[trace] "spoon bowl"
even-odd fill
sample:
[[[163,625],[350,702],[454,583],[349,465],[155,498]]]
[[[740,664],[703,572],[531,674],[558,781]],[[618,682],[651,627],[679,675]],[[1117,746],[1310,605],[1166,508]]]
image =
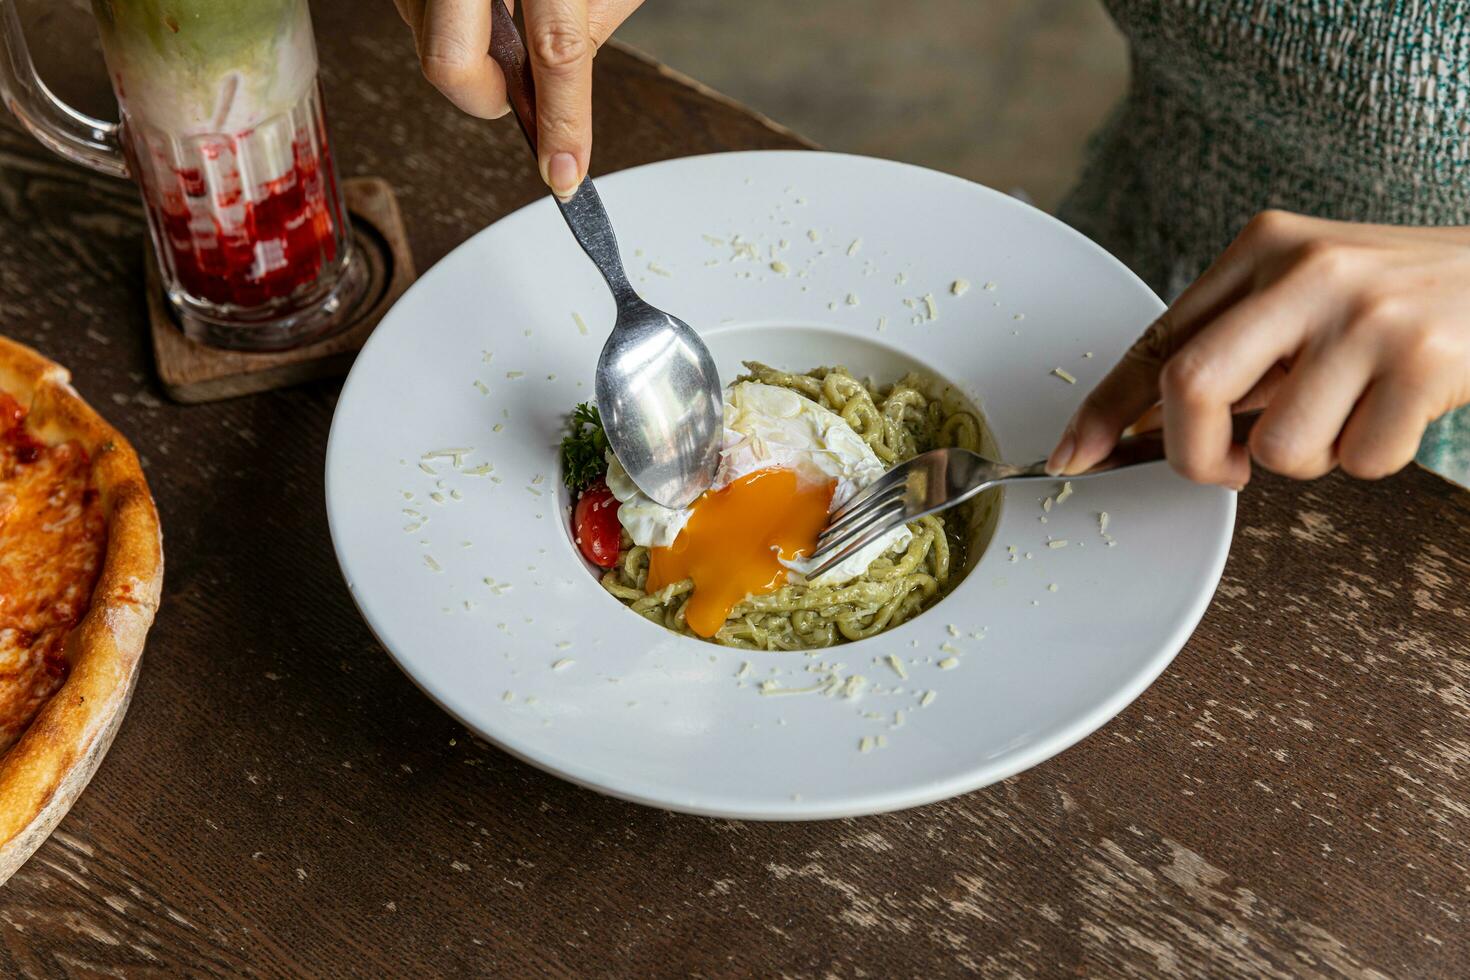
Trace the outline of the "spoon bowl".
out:
[[[635,296],[630,302],[619,304],[617,322],[602,351],[595,375],[595,394],[610,446],[624,468],[645,496],[665,506],[681,509],[708,489],[718,463],[722,429],[722,394],[718,373],[708,349],[692,328],[676,317],[655,308]]]

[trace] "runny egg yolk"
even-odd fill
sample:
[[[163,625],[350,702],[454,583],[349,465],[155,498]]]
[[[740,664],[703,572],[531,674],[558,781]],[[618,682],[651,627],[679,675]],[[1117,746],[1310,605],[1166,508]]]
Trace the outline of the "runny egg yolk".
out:
[[[789,560],[812,552],[825,523],[836,482],[806,479],[791,469],[773,468],[753,472],[696,500],[689,521],[670,546],[651,548],[647,587],[649,593],[686,579],[693,579],[693,588],[685,609],[686,621],[695,633],[706,638],[715,635],[735,606],[750,595],[769,594],[784,585],[788,573],[777,557]]]

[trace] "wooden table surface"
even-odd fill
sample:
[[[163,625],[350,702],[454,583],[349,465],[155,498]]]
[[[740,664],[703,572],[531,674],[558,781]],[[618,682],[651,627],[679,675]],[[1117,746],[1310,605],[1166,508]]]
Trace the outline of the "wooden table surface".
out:
[[[599,797],[543,774],[479,742],[422,696],[378,647],[353,608],[333,560],[323,505],[322,460],[336,382],[205,406],[179,407],[161,399],[145,340],[140,210],[131,188],[63,165],[14,129],[0,126],[0,329],[70,365],[80,391],[112,418],[143,453],[165,525],[168,580],[135,700],[109,757],[58,832],[0,892],[0,971],[7,975],[651,975],[932,976],[978,970],[1009,974],[1451,975],[1470,959],[1470,494],[1417,469],[1372,486],[1333,477],[1306,486],[1260,477],[1242,497],[1235,545],[1214,605],[1173,666],[1118,719],[1052,761],[983,791],[895,816],[775,826],[679,816]],[[512,127],[462,118],[420,80],[391,2],[314,3],[341,171],[385,176],[397,187],[421,269],[484,225],[541,194]],[[801,145],[796,137],[625,52],[609,49],[598,58],[598,172],[703,151]],[[31,21],[35,35],[69,38],[38,59],[56,90],[97,111],[108,103],[104,75],[74,39],[91,36],[80,5],[57,5]]]

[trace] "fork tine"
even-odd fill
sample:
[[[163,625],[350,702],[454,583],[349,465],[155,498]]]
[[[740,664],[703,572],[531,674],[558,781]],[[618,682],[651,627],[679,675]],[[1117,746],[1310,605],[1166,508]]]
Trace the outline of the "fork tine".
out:
[[[811,557],[815,559],[840,547],[876,524],[884,522],[896,514],[902,514],[906,508],[904,500],[900,497],[895,497],[854,517],[842,528],[835,533],[819,537],[817,547]]]
[[[887,490],[896,484],[902,484],[906,482],[909,467],[907,461],[894,467],[850,498],[830,515],[829,526],[842,520],[852,511],[860,507],[877,495]]]
[[[860,506],[847,512],[840,517],[832,519],[821,533],[818,540],[819,544],[830,537],[844,533],[847,529],[868,516],[875,510],[896,499],[901,499],[906,489],[905,485],[899,484],[891,487],[879,494],[872,496]]]
[[[884,519],[878,521],[861,533],[850,534],[819,549],[811,558],[818,559],[825,553],[830,555],[807,574],[806,578],[810,581],[905,523],[905,508],[900,504],[883,511]]]

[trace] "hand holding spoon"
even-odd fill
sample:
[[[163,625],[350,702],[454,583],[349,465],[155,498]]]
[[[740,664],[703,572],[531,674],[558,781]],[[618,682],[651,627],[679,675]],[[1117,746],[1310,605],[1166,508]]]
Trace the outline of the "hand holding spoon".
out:
[[[711,486],[718,463],[722,434],[723,394],[713,358],[696,332],[683,321],[646,303],[632,287],[624,271],[615,235],[592,180],[588,176],[569,199],[556,202],[573,235],[605,279],[617,303],[616,323],[600,355],[595,374],[595,394],[610,447],[637,487],[654,502],[673,508],[685,507]],[[503,0],[492,0],[492,36],[490,54],[505,75],[508,101],[535,155],[537,138],[534,86],[524,42]]]

